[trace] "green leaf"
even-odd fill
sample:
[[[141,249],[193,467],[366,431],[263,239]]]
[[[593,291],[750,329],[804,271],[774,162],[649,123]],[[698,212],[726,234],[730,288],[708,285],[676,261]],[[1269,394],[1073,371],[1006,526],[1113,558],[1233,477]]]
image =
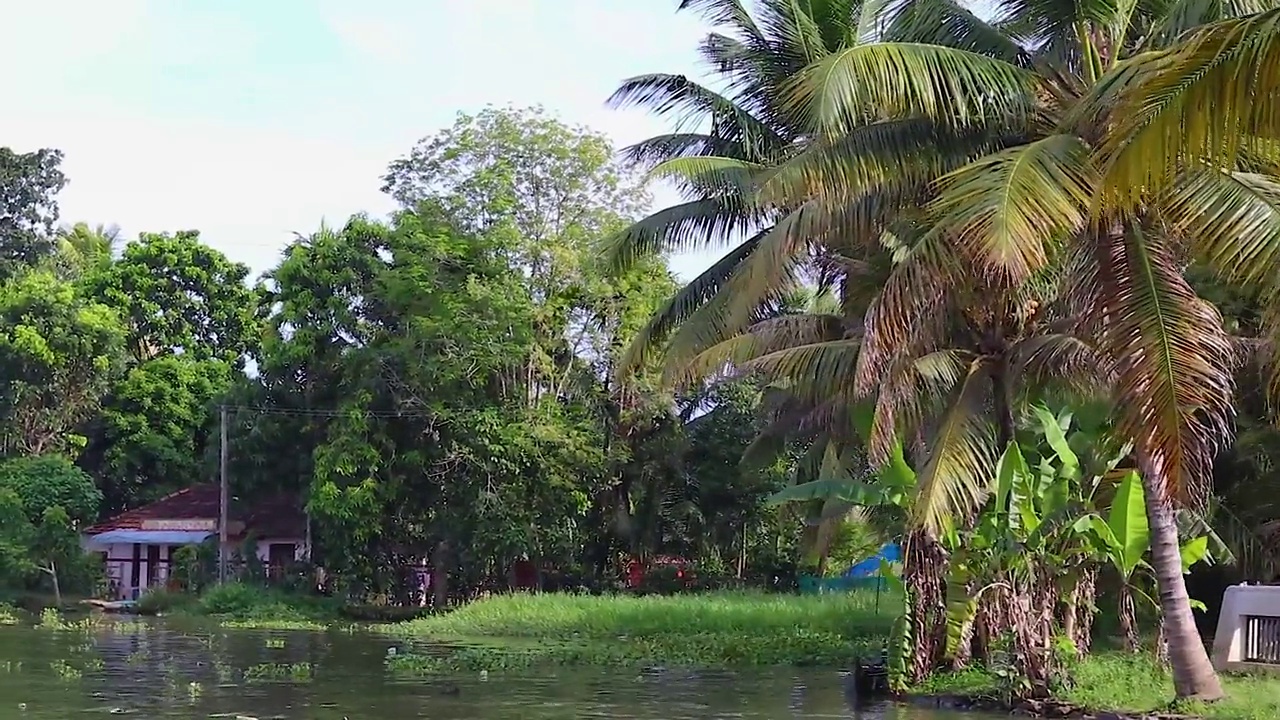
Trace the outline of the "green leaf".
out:
[[[978,598],[969,594],[967,585],[973,576],[964,562],[953,563],[946,590],[947,603],[946,612],[946,636],[945,655],[949,658],[955,657],[965,633],[975,617],[978,607]]]
[[[1080,477],[1080,462],[1078,456],[1071,448],[1064,431],[1058,420],[1047,407],[1038,404],[1032,407],[1046,440],[1057,456],[1061,464],[1060,474],[1064,477],[1074,479]]]
[[[1129,578],[1141,562],[1149,547],[1150,533],[1144,502],[1144,493],[1140,477],[1136,471],[1130,471],[1125,476],[1117,488],[1108,519],[1108,526],[1117,541],[1119,552],[1117,566],[1124,578]]]
[[[1026,462],[1016,442],[1010,442],[997,463],[996,498],[996,513],[1008,528],[1016,528],[1018,516],[1016,509],[1023,503],[1016,491],[1022,485],[1021,481],[1029,472]]]
[[[1186,574],[1192,566],[1204,559],[1208,555],[1209,536],[1199,536],[1183,544],[1180,549],[1180,553],[1183,573]]]

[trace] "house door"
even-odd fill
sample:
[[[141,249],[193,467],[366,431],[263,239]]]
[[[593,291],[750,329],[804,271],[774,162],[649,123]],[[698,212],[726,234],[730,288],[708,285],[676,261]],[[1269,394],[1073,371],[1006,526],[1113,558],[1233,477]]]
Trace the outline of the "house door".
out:
[[[157,545],[147,545],[146,580],[144,587],[149,588],[155,585],[159,576],[158,572],[161,559],[161,546]]]
[[[273,578],[280,578],[288,566],[295,561],[296,547],[295,543],[271,543],[268,547],[268,571]]]

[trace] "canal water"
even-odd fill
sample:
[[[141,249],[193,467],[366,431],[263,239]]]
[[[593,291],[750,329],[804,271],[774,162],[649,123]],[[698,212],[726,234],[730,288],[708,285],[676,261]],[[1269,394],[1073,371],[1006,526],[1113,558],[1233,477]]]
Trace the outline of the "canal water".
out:
[[[111,622],[70,629],[0,627],[0,718],[19,720],[66,720],[70,718],[121,717],[137,719],[245,718],[290,720],[521,719],[601,718],[670,720],[714,718],[759,719],[861,718],[865,720],[986,720],[991,717],[892,705],[855,708],[840,672],[786,668],[734,673],[663,670],[636,672],[567,669],[537,673],[509,672],[439,678],[404,678],[387,671],[387,655],[404,651],[397,641],[367,632],[280,632],[177,625],[157,622]]]

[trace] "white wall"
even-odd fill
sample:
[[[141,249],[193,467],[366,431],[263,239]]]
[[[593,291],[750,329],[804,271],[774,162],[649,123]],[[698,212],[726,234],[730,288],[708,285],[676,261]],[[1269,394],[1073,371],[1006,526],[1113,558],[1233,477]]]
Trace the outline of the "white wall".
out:
[[[134,544],[118,543],[106,545],[91,544],[89,536],[82,536],[81,545],[86,552],[99,553],[106,551],[109,559],[105,567],[107,577],[116,584],[115,599],[133,599],[147,588],[141,586],[147,578],[147,558],[148,546],[142,545],[137,579],[133,575],[133,560]],[[265,538],[258,540],[256,556],[265,565],[269,560],[269,549],[272,543],[290,543],[295,545],[294,559],[301,562],[307,558],[307,549],[303,538]],[[169,556],[168,545],[161,545],[160,562],[157,566],[154,585],[163,586],[171,573],[167,561]],[[233,543],[230,548],[233,553],[240,549]]]

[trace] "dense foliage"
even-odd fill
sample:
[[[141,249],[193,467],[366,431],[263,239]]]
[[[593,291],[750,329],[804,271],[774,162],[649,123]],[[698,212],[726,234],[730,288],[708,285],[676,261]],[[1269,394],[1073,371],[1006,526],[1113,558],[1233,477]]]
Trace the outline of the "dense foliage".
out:
[[[12,579],[54,569],[89,504],[64,466],[74,460],[112,512],[215,475],[220,460],[211,425],[218,405],[230,414],[230,478],[245,501],[284,491],[305,498],[320,560],[355,596],[404,597],[406,567],[429,562],[436,601],[513,584],[518,567],[534,567],[540,585],[597,584],[620,573],[625,559],[673,555],[662,581],[683,588],[711,578],[776,579],[800,564],[821,575],[895,538],[903,547],[902,614],[892,638],[892,681],[901,688],[942,668],[1004,667],[1012,696],[1050,694],[1067,658],[1088,652],[1100,582],[1112,588],[1127,644],[1138,647],[1138,598],[1147,596],[1178,696],[1214,700],[1223,693],[1197,634],[1184,574],[1203,561],[1232,560],[1239,574],[1271,573],[1275,515],[1258,507],[1258,487],[1274,483],[1272,405],[1279,385],[1272,341],[1280,328],[1274,262],[1280,251],[1280,11],[1268,2],[1206,5],[1008,0],[987,20],[954,1],[683,0],[718,27],[700,46],[714,83],[659,73],[625,80],[612,101],[672,117],[683,126],[615,154],[606,139],[533,110],[487,109],[421,141],[387,168],[383,187],[402,207],[385,221],[362,217],[298,238],[258,282],[191,232],[144,234],[121,249],[116,232],[80,224],[55,233],[60,153],[0,151],[0,451],[6,464],[4,566]],[[728,247],[720,261],[678,288],[660,253],[702,245]],[[635,167],[677,184],[685,201],[641,218],[648,199]]]
[[[734,576],[767,580],[791,574],[802,521],[763,500],[787,482],[785,461],[742,472],[738,461],[759,430],[762,390],[748,379],[672,394],[654,370],[618,373],[624,350],[676,284],[658,257],[616,274],[602,262],[598,244],[636,219],[648,196],[602,135],[563,124],[539,110],[488,109],[426,139],[387,169],[386,188],[404,207],[384,222],[363,217],[296,239],[277,264],[251,286],[248,269],[203,242],[196,231],[145,233],[125,244],[115,230],[78,223],[50,235],[34,223],[54,203],[47,178],[26,175],[9,193],[33,204],[23,228],[47,241],[0,285],[1,451],[6,458],[14,508],[62,506],[70,529],[219,476],[219,406],[228,405],[230,476],[234,494],[246,503],[285,491],[307,503],[315,541],[314,560],[357,599],[408,599],[407,566],[425,561],[438,568],[437,599],[508,586],[515,563],[528,559],[546,587],[616,585],[630,557],[678,556],[697,564],[703,584]],[[10,584],[46,586],[29,552],[42,521],[39,511],[11,534]],[[47,465],[70,460],[90,482],[94,502],[58,495]],[[194,575],[206,564],[184,555],[183,573]]]

